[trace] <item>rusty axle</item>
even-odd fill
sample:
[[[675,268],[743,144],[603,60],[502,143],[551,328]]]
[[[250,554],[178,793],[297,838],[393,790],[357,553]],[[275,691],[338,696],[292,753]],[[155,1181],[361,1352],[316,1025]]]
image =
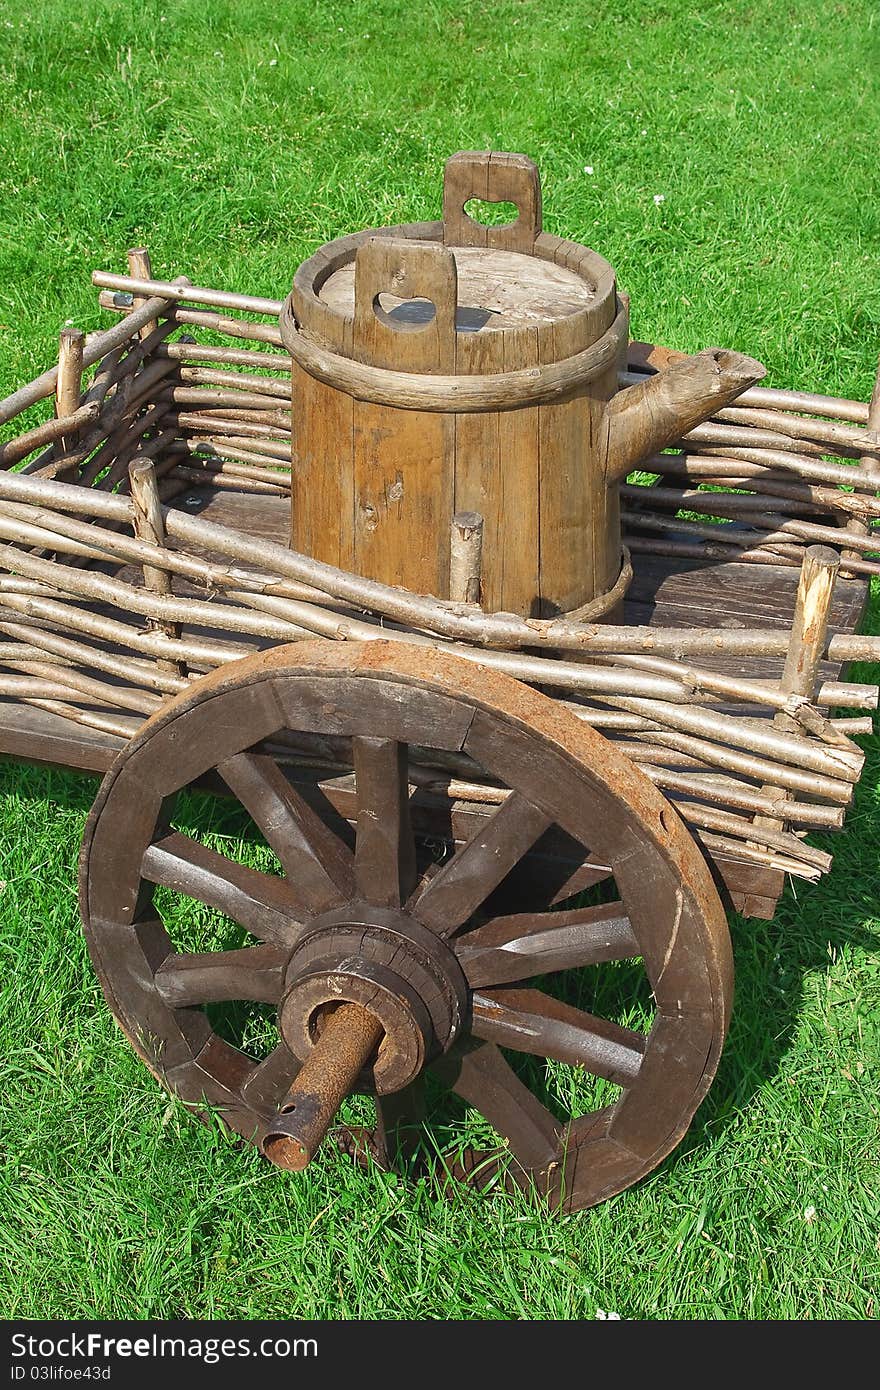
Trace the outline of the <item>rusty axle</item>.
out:
[[[382,1025],[374,1015],[357,1003],[344,1003],[327,1018],[320,1036],[274,1119],[269,1126],[262,1142],[263,1153],[277,1166],[290,1171],[303,1171],[312,1160],[327,1132],[344,1097],[349,1093],[362,1069],[377,1049],[384,1035]]]

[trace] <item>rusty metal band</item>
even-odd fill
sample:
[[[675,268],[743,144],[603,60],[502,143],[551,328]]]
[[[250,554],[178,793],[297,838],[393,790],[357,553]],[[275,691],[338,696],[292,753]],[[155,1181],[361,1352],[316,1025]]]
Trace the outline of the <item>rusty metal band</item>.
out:
[[[550,403],[587,384],[617,364],[622,342],[628,331],[626,306],[621,304],[611,325],[595,343],[578,353],[557,362],[488,375],[450,375],[410,373],[363,364],[321,347],[301,331],[294,314],[292,295],[284,302],[279,321],[283,343],[296,363],[312,377],[359,400],[390,407],[444,413],[472,413],[505,410]]]

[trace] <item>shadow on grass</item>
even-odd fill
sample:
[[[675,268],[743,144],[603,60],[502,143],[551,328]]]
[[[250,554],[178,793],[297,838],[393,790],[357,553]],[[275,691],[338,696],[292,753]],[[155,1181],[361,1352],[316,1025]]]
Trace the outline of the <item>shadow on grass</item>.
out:
[[[688,1134],[688,1148],[706,1139],[709,1133],[720,1134],[761,1087],[778,1075],[782,1063],[790,1050],[803,1006],[805,980],[810,976],[827,972],[839,952],[853,948],[877,950],[878,934],[864,927],[854,911],[853,919],[840,918],[839,886],[832,879],[810,887],[812,897],[810,917],[805,921],[787,897],[777,921],[755,923],[735,916],[732,921],[736,975],[736,993],[731,1025],[716,1079]]]

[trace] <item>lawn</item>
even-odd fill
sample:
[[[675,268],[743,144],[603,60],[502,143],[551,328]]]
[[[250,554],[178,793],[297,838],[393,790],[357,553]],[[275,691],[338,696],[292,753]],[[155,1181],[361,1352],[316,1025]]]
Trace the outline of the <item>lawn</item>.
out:
[[[880,18],[870,0],[816,6],[800,0],[694,6],[650,0],[611,3],[433,0],[406,8],[392,0],[106,1],[79,6],[0,0],[0,396],[47,366],[66,317],[88,331],[103,322],[89,278],[91,268],[123,269],[128,246],[148,245],[157,274],[280,298],[298,262],[324,240],[365,225],[438,216],[443,158],[461,147],[525,151],[542,166],[547,229],[593,245],[611,260],[631,297],[634,335],[689,350],[721,343],[764,360],[771,382],[868,399],[880,344]],[[820,885],[789,887],[774,924],[732,919],[739,997],[720,1073],[685,1142],[649,1179],[594,1211],[553,1219],[526,1198],[464,1192],[450,1203],[431,1182],[363,1172],[327,1151],[305,1177],[282,1175],[170,1101],[132,1054],[102,1001],[80,934],[75,893],[76,852],[95,783],[63,773],[0,766],[0,947],[3,957],[0,1315],[21,1317],[620,1318],[876,1318],[880,1267],[880,967],[875,886],[880,825],[880,742],[870,738],[866,770],[843,836],[815,841],[835,852],[835,869]]]

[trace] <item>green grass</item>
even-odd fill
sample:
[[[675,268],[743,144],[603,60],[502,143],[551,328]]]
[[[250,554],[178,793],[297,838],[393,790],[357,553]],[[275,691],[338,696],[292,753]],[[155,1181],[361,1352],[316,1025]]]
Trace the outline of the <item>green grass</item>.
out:
[[[89,329],[99,324],[90,268],[123,268],[126,247],[148,244],[157,273],[276,297],[285,293],[295,265],[322,240],[364,225],[437,215],[443,158],[460,147],[524,150],[541,164],[548,229],[591,243],[611,259],[632,299],[635,335],[687,349],[722,343],[761,357],[776,385],[806,385],[867,399],[880,339],[880,190],[878,186],[880,21],[870,0],[830,5],[629,3],[434,3],[151,0],[69,6],[0,2],[0,395],[46,367],[66,317]],[[94,784],[62,774],[0,769],[0,942],[3,954],[2,1314],[24,1316],[227,1316],[591,1318],[610,1312],[633,1318],[869,1318],[877,1315],[880,1203],[877,1083],[880,1003],[876,900],[880,747],[872,738],[866,771],[828,879],[787,893],[775,924],[733,921],[739,987],[733,1029],[718,1079],[683,1146],[648,1180],[593,1212],[552,1220],[523,1198],[463,1193],[451,1204],[430,1185],[359,1172],[328,1153],[304,1179],[282,1177],[168,1100],[128,1049],[104,1007],[79,933],[74,858]]]

